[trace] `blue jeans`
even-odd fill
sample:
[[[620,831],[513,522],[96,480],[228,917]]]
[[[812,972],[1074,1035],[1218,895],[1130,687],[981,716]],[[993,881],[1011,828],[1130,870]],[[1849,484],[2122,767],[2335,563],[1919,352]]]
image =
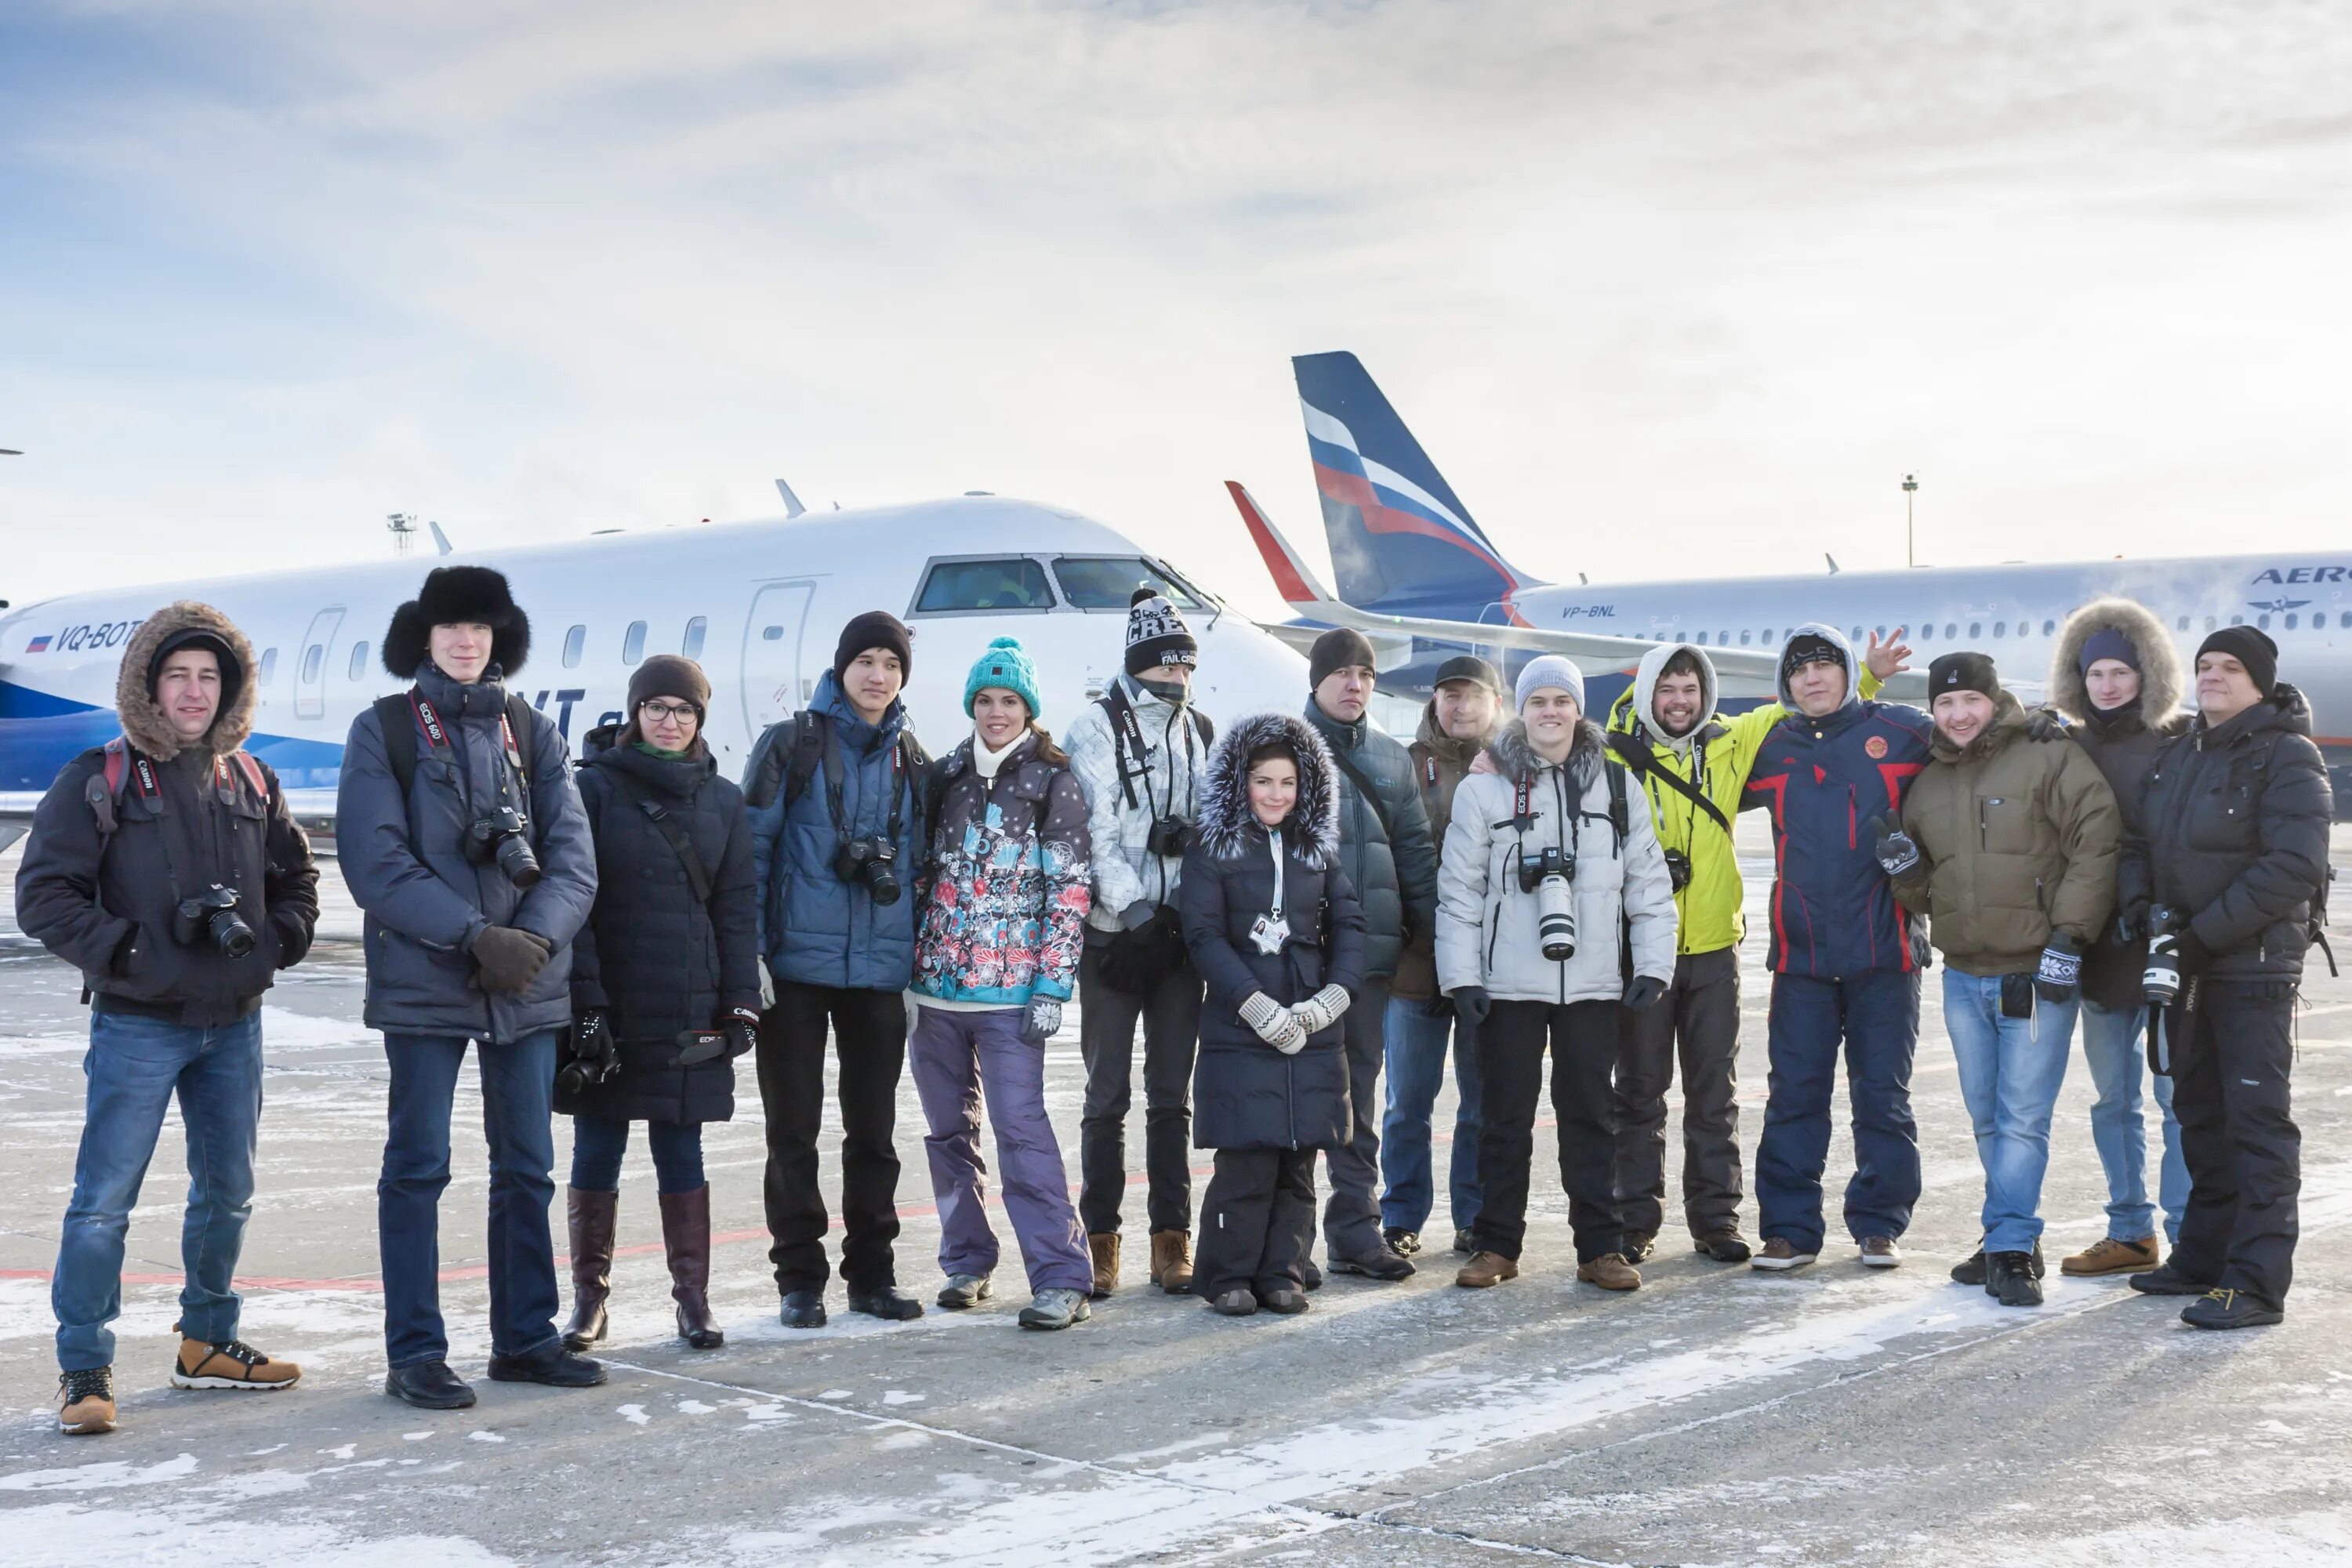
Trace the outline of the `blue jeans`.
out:
[[[479,1047],[478,1062],[490,1162],[488,1241],[492,1354],[529,1358],[558,1343],[554,1320],[559,1302],[549,1216],[552,1194],[551,1094],[560,1031],[549,1030],[509,1044]],[[448,1346],[438,1302],[437,1205],[449,1179],[450,1135],[456,1082],[468,1045],[467,1038],[388,1034],[384,1039],[391,1069],[388,1133],[379,1186],[379,1221],[388,1362],[395,1369],[447,1358]]]
[[[1476,1051],[1469,1025],[1459,1025],[1442,1002],[1433,1015],[1430,1001],[1391,997],[1384,1020],[1387,1094],[1381,1136],[1381,1157],[1385,1188],[1381,1204],[1383,1227],[1417,1232],[1424,1227],[1433,1207],[1432,1113],[1444,1077],[1449,1033],[1453,1035],[1457,1105],[1450,1158],[1449,1197],[1454,1229],[1469,1230],[1476,1219],[1481,1199],[1476,1156],[1482,1123]]]
[[[610,1193],[617,1189],[630,1128],[628,1121],[582,1114],[575,1117],[571,1185],[584,1190]],[[647,1142],[655,1167],[658,1193],[673,1194],[696,1191],[706,1185],[700,1123],[646,1122]]]
[[[1856,1167],[1845,1193],[1843,1218],[1853,1237],[1901,1237],[1921,1191],[1921,1167],[1908,1092],[1919,1018],[1920,977],[1916,972],[1881,971],[1839,980],[1775,973],[1769,1012],[1769,1092],[1755,1181],[1762,1237],[1785,1237],[1801,1252],[1818,1252],[1824,1237],[1822,1184],[1832,1129],[1832,1108],[1841,1042],[1847,1067]]]
[[[59,1367],[68,1372],[108,1366],[113,1363],[116,1338],[108,1325],[121,1314],[121,1279],[126,1233],[168,1106],[176,1094],[184,1121],[190,1182],[181,1241],[185,1279],[180,1297],[181,1331],[189,1338],[218,1344],[236,1338],[241,1302],[231,1285],[251,1206],[254,1158],[262,1096],[261,1017],[257,1010],[232,1025],[205,1028],[116,1012],[93,1012],[86,1061],[86,1106],[71,1199],[65,1216],[52,1288]]]
[[[1985,1252],[2030,1252],[2043,1231],[2038,1205],[2048,1162],[2050,1125],[2067,1065],[2078,1004],[2034,999],[2030,1018],[2001,1016],[2002,977],[1970,975],[1948,966],[1943,972],[1945,1021],[1985,1177],[1981,1221]]]
[[[2147,1014],[2144,1007],[2112,1012],[2085,998],[2081,1008],[2083,1050],[2096,1094],[2090,1112],[2093,1139],[2109,1184],[2108,1236],[2120,1240],[2137,1240],[2155,1233],[2155,1209],[2148,1200],[2145,1181],[2147,1151],[2140,1095],[2141,1080],[2147,1074],[2142,1040]],[[2176,1244],[2190,1185],[2177,1119],[2172,1109],[2173,1079],[2168,1076],[2153,1077],[2154,1094],[2162,1114],[2162,1155],[2158,1194],[2168,1242]]]

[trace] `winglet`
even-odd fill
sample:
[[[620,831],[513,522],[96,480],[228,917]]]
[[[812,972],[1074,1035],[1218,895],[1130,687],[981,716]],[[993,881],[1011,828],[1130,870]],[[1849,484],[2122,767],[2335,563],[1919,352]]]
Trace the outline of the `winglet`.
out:
[[[1226,486],[1284,601],[1301,610],[1332,605],[1337,603],[1288,542],[1281,536],[1244,485],[1227,479]]]
[[[787,520],[795,519],[803,514],[806,509],[785,479],[779,478],[773,481],[785,506]]]
[[[453,546],[437,522],[428,521],[427,526],[436,542],[437,554],[446,556],[453,552]]]

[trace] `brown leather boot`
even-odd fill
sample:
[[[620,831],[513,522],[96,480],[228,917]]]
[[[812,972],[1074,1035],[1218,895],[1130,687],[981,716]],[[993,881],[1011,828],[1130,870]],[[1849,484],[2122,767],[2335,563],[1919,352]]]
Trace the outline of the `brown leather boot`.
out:
[[[1121,1237],[1118,1233],[1090,1233],[1087,1237],[1093,1269],[1092,1298],[1099,1300],[1111,1295],[1118,1287]]]
[[[686,1193],[659,1194],[667,1258],[672,1277],[679,1337],[691,1348],[708,1350],[723,1346],[725,1337],[711,1315],[707,1296],[709,1274],[709,1189],[708,1184]]]
[[[1455,1282],[1461,1288],[1480,1289],[1491,1288],[1518,1276],[1519,1271],[1517,1261],[1492,1251],[1480,1250],[1458,1271]]]
[[[1191,1258],[1189,1232],[1175,1230],[1154,1231],[1150,1237],[1151,1251],[1150,1279],[1168,1294],[1189,1293],[1193,1273]]]
[[[607,1304],[617,1219],[617,1192],[567,1187],[567,1211],[572,1275],[575,1297],[573,1310],[563,1337],[566,1347],[577,1352],[604,1340],[607,1327]]]
[[[1638,1270],[1630,1264],[1622,1254],[1612,1252],[1579,1265],[1578,1279],[1606,1289],[1619,1291],[1637,1289],[1642,1282]]]

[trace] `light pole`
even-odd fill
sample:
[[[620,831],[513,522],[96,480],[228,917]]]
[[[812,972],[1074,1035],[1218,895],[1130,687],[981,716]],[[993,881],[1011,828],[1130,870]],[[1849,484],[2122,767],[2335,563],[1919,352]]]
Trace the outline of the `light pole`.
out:
[[[1918,488],[1916,475],[1906,473],[1901,486],[1906,495],[1906,565],[1916,568],[1916,534],[1914,527],[1914,498]]]

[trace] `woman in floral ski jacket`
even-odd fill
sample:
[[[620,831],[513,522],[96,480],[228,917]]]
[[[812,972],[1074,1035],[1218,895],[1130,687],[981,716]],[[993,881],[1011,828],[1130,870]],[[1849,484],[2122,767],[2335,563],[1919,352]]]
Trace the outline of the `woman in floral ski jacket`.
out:
[[[978,1144],[983,1094],[995,1127],[1006,1208],[1014,1226],[1034,1299],[1020,1315],[1024,1327],[1057,1330],[1086,1319],[1093,1271],[1044,1100],[1044,1045],[1057,1030],[1077,972],[1090,894],[1087,803],[1065,755],[1041,726],[1034,668],[1015,638],[997,637],[969,673],[964,700],[976,729],[936,771],[928,900],[917,937],[913,986],[919,1014],[908,1053],[930,1132],[925,1142],[941,1226],[942,1307],[969,1308],[990,1297],[999,1244],[983,1213],[985,1164]]]

